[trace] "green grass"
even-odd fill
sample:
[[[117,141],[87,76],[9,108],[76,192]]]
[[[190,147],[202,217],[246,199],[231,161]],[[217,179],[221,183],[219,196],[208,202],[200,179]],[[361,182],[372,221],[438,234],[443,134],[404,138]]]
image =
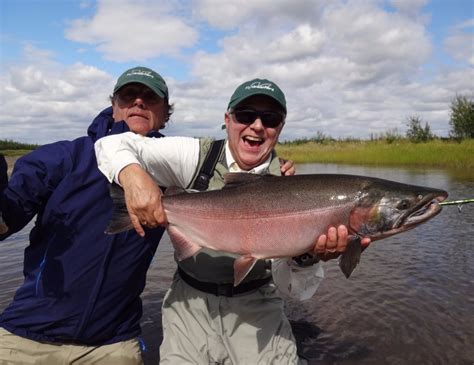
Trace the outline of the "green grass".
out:
[[[388,166],[419,166],[471,170],[474,174],[474,140],[464,140],[460,142],[440,140],[435,140],[424,143],[413,143],[405,140],[401,140],[393,143],[388,143],[384,141],[362,141],[340,142],[336,141],[321,143],[310,142],[299,144],[286,143],[277,145],[277,151],[280,156],[292,160],[296,163],[335,163]]]

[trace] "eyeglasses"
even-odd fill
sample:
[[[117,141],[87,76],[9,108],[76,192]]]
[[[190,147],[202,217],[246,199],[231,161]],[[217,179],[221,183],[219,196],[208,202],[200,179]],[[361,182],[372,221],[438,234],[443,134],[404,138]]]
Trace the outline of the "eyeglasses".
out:
[[[147,87],[143,86],[125,86],[117,92],[117,96],[120,101],[126,104],[129,104],[133,102],[138,98],[142,99],[145,104],[151,105],[158,104],[161,99],[157,94]]]
[[[284,113],[272,111],[258,111],[250,109],[243,110],[235,110],[231,113],[235,115],[236,122],[243,124],[248,125],[253,124],[256,119],[259,117],[264,127],[269,128],[276,128],[284,122],[285,117]]]

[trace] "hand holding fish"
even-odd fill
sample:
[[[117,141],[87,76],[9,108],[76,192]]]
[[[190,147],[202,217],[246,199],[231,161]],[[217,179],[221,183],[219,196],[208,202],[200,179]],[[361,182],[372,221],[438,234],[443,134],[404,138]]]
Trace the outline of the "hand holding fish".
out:
[[[285,176],[291,176],[295,174],[296,172],[296,170],[294,166],[294,162],[291,160],[287,160],[280,158],[280,170],[282,175]]]
[[[314,253],[320,260],[325,261],[339,257],[346,250],[348,242],[349,236],[347,228],[345,225],[339,225],[337,229],[334,227],[329,227],[327,235],[323,234],[319,236],[315,245],[314,249]],[[361,241],[362,250],[368,247],[371,241],[370,238],[362,238]]]
[[[142,226],[153,228],[159,225],[166,225],[168,222],[161,203],[161,198],[162,194],[160,189],[153,180],[148,173],[137,164],[130,164],[120,171],[119,180],[123,186],[125,194],[125,200],[132,224],[138,234],[143,237],[145,233]]]

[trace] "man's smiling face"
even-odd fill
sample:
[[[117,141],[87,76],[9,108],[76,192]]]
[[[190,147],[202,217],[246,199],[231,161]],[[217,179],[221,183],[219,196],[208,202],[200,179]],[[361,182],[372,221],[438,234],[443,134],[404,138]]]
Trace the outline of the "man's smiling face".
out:
[[[237,105],[232,113],[227,112],[225,115],[225,122],[228,135],[229,147],[233,157],[241,169],[245,170],[249,170],[263,163],[270,155],[277,142],[284,123],[284,114],[281,107],[276,101],[269,97],[264,95],[255,95],[246,99]],[[266,114],[263,112],[278,113],[281,117],[281,123],[274,127],[265,126],[259,113]],[[238,115],[233,112],[236,111],[256,111],[256,119],[249,123],[243,123],[238,121]]]

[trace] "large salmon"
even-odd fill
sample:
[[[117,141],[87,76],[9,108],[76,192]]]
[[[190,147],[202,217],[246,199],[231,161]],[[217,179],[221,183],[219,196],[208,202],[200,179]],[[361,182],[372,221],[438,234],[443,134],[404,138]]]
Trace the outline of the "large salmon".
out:
[[[239,254],[234,264],[235,286],[243,280],[258,259],[298,256],[312,250],[318,236],[327,232],[329,226],[346,225],[351,236],[347,249],[340,259],[340,267],[348,278],[359,261],[361,253],[360,237],[369,237],[373,241],[405,231],[427,221],[441,211],[439,203],[447,198],[447,192],[442,190],[405,184],[387,180],[363,176],[332,174],[314,174],[283,177],[242,173],[230,173],[225,176],[226,184],[223,189],[203,192],[177,192],[169,189],[162,200],[169,224],[167,229],[179,260],[192,256],[203,247]],[[119,197],[112,193],[116,206],[122,206],[121,213],[116,212],[106,232],[116,233],[132,227],[125,209],[122,193]]]

